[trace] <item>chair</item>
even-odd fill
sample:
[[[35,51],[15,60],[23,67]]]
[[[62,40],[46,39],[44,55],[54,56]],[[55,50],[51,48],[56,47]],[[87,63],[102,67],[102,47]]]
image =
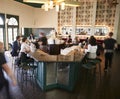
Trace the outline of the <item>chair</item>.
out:
[[[32,82],[32,86],[33,85],[35,80],[36,83],[36,71],[35,73],[37,66],[38,65],[35,65],[34,61],[27,61],[25,62],[21,62],[21,64],[20,64],[18,69],[17,70],[17,77],[18,79],[18,74],[21,74],[21,78],[20,78],[22,86],[25,85],[24,84],[25,82],[26,87],[29,80],[30,81]],[[35,86],[33,86],[33,87],[34,87]],[[22,87],[22,88],[23,88],[24,87]]]
[[[88,78],[88,75],[91,75],[91,72],[92,70],[95,76],[96,73],[97,64],[99,67],[99,71],[98,71],[101,79],[101,59],[98,58],[92,59],[87,58],[87,55],[82,62],[82,64],[81,64],[84,69],[86,69],[86,75]]]
[[[103,61],[99,58],[94,58],[96,59],[87,59],[87,61],[92,63],[96,65],[97,68],[97,64],[99,66],[99,70],[100,76],[101,78],[101,61]]]
[[[82,79],[83,83],[87,83],[92,80],[93,82],[93,78],[95,78],[96,65],[94,63],[90,62],[85,62],[87,63],[82,63],[81,66],[82,66],[81,70],[84,70],[80,72],[82,72]]]

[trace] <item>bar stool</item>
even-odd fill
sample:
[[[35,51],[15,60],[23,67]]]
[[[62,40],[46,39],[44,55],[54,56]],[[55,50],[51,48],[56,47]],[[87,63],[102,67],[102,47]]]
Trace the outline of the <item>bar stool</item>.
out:
[[[35,61],[31,62],[29,62],[28,65],[29,65],[31,69],[32,75],[34,78],[35,79],[36,79],[37,71],[36,72],[38,65],[39,64]]]
[[[82,63],[81,65],[85,70],[86,68],[86,75],[85,73],[87,80],[89,75],[90,76],[91,74],[92,78],[96,75],[96,69],[98,64],[99,68],[99,71],[98,72],[100,76],[100,80],[101,78],[101,59],[98,58],[94,59],[90,59],[86,57],[85,58]],[[92,71],[93,71],[93,72],[92,73]]]
[[[19,67],[20,72],[17,72],[21,74],[21,78],[22,88],[23,90],[23,85],[27,86],[28,81],[30,81],[30,82],[34,88],[34,82],[36,82],[36,74],[35,69],[36,71],[37,66],[34,65],[34,62],[22,62]]]
[[[90,59],[88,57],[87,61],[92,63],[96,65],[96,68],[98,64],[99,70],[100,71],[98,71],[100,75],[101,78],[101,62],[102,60],[100,58]]]
[[[31,68],[28,64],[24,62],[25,63],[21,63],[20,67],[21,71],[21,79],[22,85],[25,81],[26,85],[27,85],[28,78],[30,81],[32,76],[30,73],[30,70]]]

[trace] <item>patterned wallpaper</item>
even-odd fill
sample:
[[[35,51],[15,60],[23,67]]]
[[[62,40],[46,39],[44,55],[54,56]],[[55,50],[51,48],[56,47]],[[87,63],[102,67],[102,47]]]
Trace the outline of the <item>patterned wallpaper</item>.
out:
[[[97,1],[96,4],[94,2],[96,1],[94,0],[76,0],[79,1],[81,5],[80,6],[76,8],[76,27],[80,27],[82,26],[86,27],[91,26],[93,25],[93,21],[94,23],[95,21],[94,26],[101,26],[105,27],[104,26],[108,28],[110,30],[108,31],[113,31],[114,29],[115,16],[116,10],[116,6],[112,5],[106,0],[96,0]],[[73,18],[72,20],[73,16],[73,8],[71,7],[66,7],[66,9],[65,10],[61,10],[58,14],[58,32],[61,32],[63,28],[63,27],[68,26],[72,26]],[[96,6],[96,10],[94,10],[94,6]],[[94,14],[96,14],[95,16],[94,18]]]

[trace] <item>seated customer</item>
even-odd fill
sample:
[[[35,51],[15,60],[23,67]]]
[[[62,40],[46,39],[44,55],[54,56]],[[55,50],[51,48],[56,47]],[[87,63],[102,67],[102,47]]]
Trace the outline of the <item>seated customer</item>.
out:
[[[15,41],[13,43],[11,55],[14,57],[17,57],[19,55],[20,47],[21,46],[20,43],[21,37],[19,36],[17,36]]]
[[[70,35],[69,35],[67,39],[67,43],[70,44],[72,44],[72,39]]]
[[[91,36],[89,40],[89,42],[87,46],[87,48],[85,48],[85,53],[88,53],[88,56],[87,57],[91,59],[95,59],[97,57],[96,53],[98,46],[97,48],[96,38],[93,36]]]
[[[47,37],[44,35],[46,34],[41,32],[39,36],[40,36],[38,41],[41,41],[42,43],[42,45],[47,45]]]
[[[33,61],[33,59],[31,59],[31,58],[27,56],[27,52],[28,54],[30,51],[30,47],[27,43],[28,41],[26,37],[23,37],[21,47],[20,54],[20,58],[21,62],[26,62]]]

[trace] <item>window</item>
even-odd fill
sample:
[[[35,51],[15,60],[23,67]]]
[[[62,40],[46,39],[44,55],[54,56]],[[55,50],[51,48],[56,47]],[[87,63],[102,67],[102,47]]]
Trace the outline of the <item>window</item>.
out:
[[[13,17],[11,17],[8,21],[8,25],[14,25],[15,26],[16,25],[17,27],[18,23],[17,20]]]
[[[4,23],[2,17],[0,15],[0,25],[4,25]]]
[[[0,28],[0,41],[3,42],[3,28]]]
[[[8,43],[12,43],[10,44],[14,43],[12,42],[16,40],[16,36],[18,35],[18,30],[19,26],[18,22],[20,21],[18,21],[19,17],[18,16],[8,15],[7,14],[8,24],[7,22],[8,26]]]
[[[3,42],[3,40],[4,38],[3,39],[4,35],[3,37],[4,31],[4,15],[2,14],[0,14],[0,41]]]

